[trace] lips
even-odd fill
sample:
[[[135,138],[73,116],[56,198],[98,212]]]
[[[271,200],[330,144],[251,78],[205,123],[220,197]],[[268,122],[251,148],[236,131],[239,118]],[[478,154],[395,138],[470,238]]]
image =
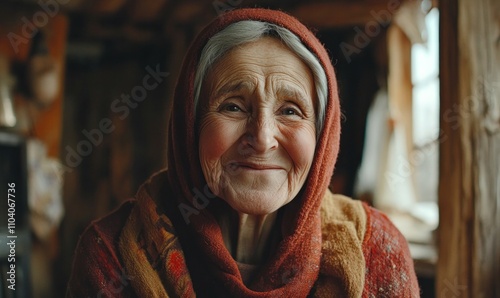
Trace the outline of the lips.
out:
[[[264,171],[265,170],[283,170],[284,168],[278,165],[265,163],[259,163],[251,162],[241,161],[239,162],[232,162],[229,164],[229,168],[233,170],[239,169],[260,170]]]

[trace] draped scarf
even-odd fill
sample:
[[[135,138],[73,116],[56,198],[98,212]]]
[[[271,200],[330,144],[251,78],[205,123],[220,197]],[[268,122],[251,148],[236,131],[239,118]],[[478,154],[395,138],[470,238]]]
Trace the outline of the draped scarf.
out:
[[[203,289],[199,287],[195,294],[192,278],[186,263],[184,251],[173,223],[159,207],[162,200],[169,197],[170,189],[165,183],[166,173],[162,172],[143,185],[136,196],[137,202],[130,214],[119,238],[119,250],[128,277],[137,296],[142,297],[227,297],[228,293],[224,293],[223,284],[214,284],[208,288]],[[363,255],[363,247],[368,219],[362,203],[327,191],[322,201],[321,211],[322,253],[318,279],[305,281],[315,286],[307,296],[314,297],[361,297],[365,280],[365,261]],[[292,272],[288,272],[281,278],[285,285]],[[249,294],[238,293],[236,297],[255,296],[254,292]],[[276,295],[286,295],[280,290],[273,290]],[[210,290],[218,287],[217,293]],[[259,293],[259,295],[267,295],[270,293]],[[301,297],[296,295],[291,297]]]
[[[311,291],[320,271],[322,237],[321,230],[320,206],[330,181],[338,153],[340,133],[340,109],[335,74],[327,52],[313,33],[292,16],[282,12],[257,8],[233,10],[219,16],[200,33],[191,45],[185,57],[175,90],[168,133],[168,170],[166,182],[169,186],[168,194],[157,204],[176,231],[175,241],[169,241],[165,235],[156,235],[161,239],[173,245],[175,249],[166,249],[162,243],[158,243],[158,251],[153,253],[181,251],[190,275],[189,283],[193,288],[177,294],[188,295],[194,291],[198,297],[306,297]],[[237,264],[225,246],[221,231],[212,211],[222,200],[211,196],[202,172],[199,161],[194,102],[194,78],[201,52],[204,46],[211,37],[229,25],[244,20],[257,20],[276,24],[289,30],[296,35],[309,50],[317,57],[327,76],[328,96],[324,126],[316,146],[315,156],[306,182],[298,196],[287,205],[282,208],[281,239],[269,258],[261,266],[252,283],[248,285],[243,284]]]

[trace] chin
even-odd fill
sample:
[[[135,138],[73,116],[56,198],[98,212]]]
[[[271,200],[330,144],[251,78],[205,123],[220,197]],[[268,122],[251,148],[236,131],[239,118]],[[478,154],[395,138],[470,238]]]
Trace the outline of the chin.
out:
[[[273,198],[267,199],[260,201],[261,200],[256,201],[252,200],[236,200],[229,198],[227,199],[223,198],[223,200],[231,206],[236,212],[241,213],[253,215],[265,215],[273,213],[283,206],[289,203],[285,201],[280,203],[273,200]]]

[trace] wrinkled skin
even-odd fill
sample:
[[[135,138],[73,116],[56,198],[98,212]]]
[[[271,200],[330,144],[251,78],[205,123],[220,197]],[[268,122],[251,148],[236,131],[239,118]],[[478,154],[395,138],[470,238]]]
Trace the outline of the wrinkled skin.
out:
[[[277,39],[266,37],[233,49],[217,62],[208,75],[202,89],[203,95],[199,131],[199,156],[204,175],[212,192],[225,201],[238,213],[239,223],[233,223],[223,219],[222,230],[228,246],[232,243],[237,243],[235,248],[228,247],[238,260],[251,263],[258,263],[267,243],[275,221],[275,212],[293,199],[298,194],[306,179],[313,160],[316,142],[315,119],[315,108],[316,96],[312,74],[306,64]],[[237,242],[230,239],[229,227],[223,225],[238,225]]]
[[[209,186],[213,192],[239,212],[256,215],[270,214],[289,202],[295,197],[305,181],[313,159],[316,140],[315,121],[315,93],[312,74],[308,68],[296,55],[274,38],[267,37],[232,50],[219,61],[208,75],[202,91],[209,100],[203,104],[199,132],[199,152],[202,169]]]

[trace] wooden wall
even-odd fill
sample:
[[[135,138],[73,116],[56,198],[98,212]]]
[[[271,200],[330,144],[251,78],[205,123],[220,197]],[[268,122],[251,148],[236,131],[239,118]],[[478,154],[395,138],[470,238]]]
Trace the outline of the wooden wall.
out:
[[[439,204],[440,210],[439,247],[439,258],[437,272],[437,297],[500,297],[500,85],[500,1],[494,0],[469,1],[465,0],[441,0],[440,4],[441,16],[441,66],[441,122],[442,134],[440,158]]]

